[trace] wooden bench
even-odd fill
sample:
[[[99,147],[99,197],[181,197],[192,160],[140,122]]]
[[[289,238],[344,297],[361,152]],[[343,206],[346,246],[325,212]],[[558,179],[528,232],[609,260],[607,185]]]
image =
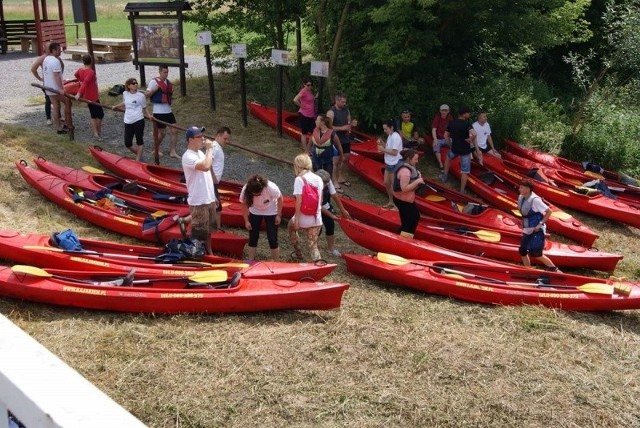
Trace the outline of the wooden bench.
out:
[[[34,53],[37,53],[37,35],[33,34],[21,34],[16,36],[20,39],[21,49],[22,52],[29,52],[32,48]]]
[[[110,62],[115,60],[115,56],[113,52],[103,51],[98,51],[94,50],[93,53],[95,58],[97,62]],[[66,53],[71,55],[73,60],[82,60],[82,56],[88,54],[88,49],[81,47],[75,47],[73,48],[69,48],[65,50]]]

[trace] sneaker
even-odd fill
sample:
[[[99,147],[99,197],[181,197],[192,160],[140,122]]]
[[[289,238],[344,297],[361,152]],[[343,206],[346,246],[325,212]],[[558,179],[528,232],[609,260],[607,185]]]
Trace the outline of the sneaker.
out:
[[[341,254],[338,249],[334,249],[329,252],[332,256],[337,257],[341,257]]]
[[[46,122],[47,125],[51,125],[52,124],[52,120],[51,119],[47,119]]]

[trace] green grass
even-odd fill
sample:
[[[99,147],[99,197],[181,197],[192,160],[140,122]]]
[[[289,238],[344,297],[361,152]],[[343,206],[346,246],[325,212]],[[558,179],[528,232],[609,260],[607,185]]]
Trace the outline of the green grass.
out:
[[[116,38],[132,38],[128,13],[122,11],[128,2],[109,0],[100,0],[96,5],[97,21],[90,24],[91,37]],[[5,20],[15,20],[34,19],[32,3],[19,0],[4,0]],[[196,44],[196,38],[197,28],[196,24],[184,22],[182,27],[186,53],[191,54],[201,53],[204,49]],[[65,1],[63,6],[65,25],[74,24],[73,12],[70,1]],[[66,30],[67,44],[72,45],[77,44],[76,27],[67,25]],[[47,11],[49,19],[58,19],[57,7],[54,2],[49,2]],[[84,24],[80,23],[77,29],[79,38],[85,38],[85,29]]]

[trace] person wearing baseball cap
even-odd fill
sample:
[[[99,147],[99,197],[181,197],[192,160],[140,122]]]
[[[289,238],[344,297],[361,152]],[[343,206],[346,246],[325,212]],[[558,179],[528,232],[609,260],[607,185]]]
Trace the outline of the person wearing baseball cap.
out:
[[[217,229],[216,213],[217,203],[214,190],[214,184],[211,172],[213,161],[213,153],[212,146],[214,142],[204,137],[205,128],[193,126],[186,130],[187,149],[182,157],[182,164],[188,193],[187,202],[189,206],[191,220],[191,238],[200,240],[204,243],[208,254],[212,254],[211,243],[211,233]],[[188,220],[179,218],[175,221],[182,225]]]
[[[446,104],[441,104],[439,111],[434,117],[432,121],[432,135],[433,141],[432,145],[433,151],[439,165],[441,174],[444,170],[443,162],[441,154],[441,149],[444,147],[449,147],[445,141],[444,134],[448,125],[453,119],[453,118],[449,112],[449,106]]]

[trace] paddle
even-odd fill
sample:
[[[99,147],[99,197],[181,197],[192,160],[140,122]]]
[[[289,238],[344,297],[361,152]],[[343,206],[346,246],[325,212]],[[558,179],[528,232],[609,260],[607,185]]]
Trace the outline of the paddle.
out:
[[[100,169],[90,166],[84,166],[80,168],[88,173],[97,174],[102,174],[110,176],[126,182],[131,183],[136,180],[131,180],[123,178],[111,173],[108,173]],[[147,187],[143,186],[136,182],[135,184],[142,189],[156,194],[161,194],[161,192],[151,189]],[[219,193],[224,194],[231,194],[235,195],[237,193],[231,190],[222,189],[218,189]]]
[[[438,195],[427,195],[427,196],[423,198],[427,200],[427,201],[438,202],[446,201],[446,198],[442,196]]]
[[[91,256],[113,257],[122,258],[144,260],[150,260],[157,261],[156,257],[146,256],[141,256],[113,253],[109,253],[81,250],[77,251],[45,246],[25,245],[23,249],[58,252]],[[161,263],[170,265],[181,264],[186,264],[219,268],[231,267],[236,268],[248,268],[250,265],[246,263],[226,263],[214,264],[206,262],[186,260],[182,261],[179,261],[175,263]]]
[[[501,234],[496,231],[481,230],[474,231],[463,228],[448,228],[435,226],[431,226],[427,225],[426,227],[439,230],[444,230],[453,231],[462,234],[472,234],[476,235],[480,239],[489,242],[500,242],[501,238]]]
[[[169,215],[169,213],[163,210],[151,210],[141,205],[129,202],[125,204],[109,199],[115,206],[126,209],[130,209],[148,214],[153,218],[157,219],[165,217]],[[96,205],[101,208],[107,209],[98,205],[98,201],[85,197],[83,191],[77,191],[69,186],[69,191],[74,202],[78,202],[83,201],[93,205]]]
[[[514,282],[510,282],[494,278],[479,275],[426,263],[415,262],[396,255],[385,253],[377,253],[377,259],[387,264],[402,266],[400,265],[412,264],[439,269],[446,274],[451,273],[479,279],[484,281],[504,284],[507,285],[516,285],[534,287],[534,288],[545,287],[564,289],[576,289],[586,293],[612,295],[614,291],[613,287],[607,284],[597,283],[586,283],[577,287],[538,283]]]
[[[226,271],[220,270],[201,271],[187,277],[176,277],[140,280],[135,280],[128,284],[124,283],[124,279],[106,282],[95,282],[52,274],[43,269],[26,265],[15,265],[10,268],[14,273],[20,273],[40,277],[61,279],[68,281],[77,282],[95,285],[130,285],[145,284],[154,282],[171,281],[178,281],[185,280],[190,282],[205,283],[214,283],[226,281],[228,277]]]

